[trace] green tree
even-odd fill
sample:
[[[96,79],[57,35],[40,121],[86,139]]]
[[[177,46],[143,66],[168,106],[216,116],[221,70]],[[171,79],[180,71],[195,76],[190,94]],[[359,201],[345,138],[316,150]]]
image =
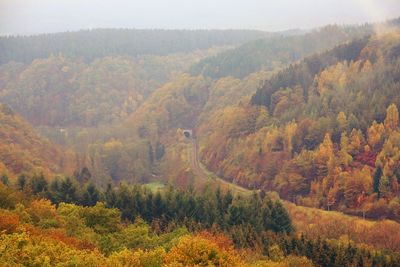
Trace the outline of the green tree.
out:
[[[273,206],[272,210],[271,211],[271,229],[276,232],[289,233],[293,232],[293,228],[291,220],[289,215],[283,206],[281,202],[277,201],[276,201]]]
[[[98,233],[103,234],[115,232],[120,229],[120,221],[121,213],[116,209],[110,209],[105,207],[104,203],[98,202],[95,206],[82,209],[81,215],[84,219],[87,226],[92,228]]]
[[[22,175],[19,175],[17,179],[17,183],[16,185],[18,190],[22,191],[23,189],[24,191],[27,181],[26,176],[24,174],[20,174]]]
[[[36,194],[42,193],[48,190],[47,185],[48,187],[48,183],[45,178],[43,174],[39,175],[40,176],[35,175],[31,178],[30,182],[30,186],[32,190],[33,193]]]
[[[378,194],[378,198],[380,198],[380,192],[379,188],[380,184],[380,180],[382,176],[383,173],[381,168],[382,167],[378,166],[375,171],[373,178],[373,192],[377,193]]]
[[[0,181],[4,184],[2,185],[9,186],[9,179],[7,175],[5,174],[3,174],[0,179]]]
[[[94,206],[100,199],[100,193],[95,186],[91,183],[87,185],[82,197],[82,205],[87,206]]]
[[[60,202],[71,203],[76,203],[78,199],[77,194],[77,189],[72,180],[70,179],[72,178],[67,177],[61,182],[59,190],[58,195]]]

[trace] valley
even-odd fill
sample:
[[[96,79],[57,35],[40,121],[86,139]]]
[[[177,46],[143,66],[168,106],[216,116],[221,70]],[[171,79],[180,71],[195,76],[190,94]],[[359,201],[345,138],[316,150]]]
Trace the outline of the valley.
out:
[[[400,266],[400,115],[400,18],[376,24],[348,25],[331,25],[303,31],[269,32],[250,30],[168,30],[102,29],[31,36],[0,37],[0,262],[6,262],[6,266],[350,266]]]

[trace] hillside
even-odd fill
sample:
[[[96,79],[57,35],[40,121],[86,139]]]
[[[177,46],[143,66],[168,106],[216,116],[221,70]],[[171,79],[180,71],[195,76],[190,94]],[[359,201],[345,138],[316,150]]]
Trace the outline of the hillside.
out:
[[[251,97],[256,91],[262,81],[272,76],[274,72],[260,72],[253,73],[242,79],[227,77],[215,80],[201,76],[191,76],[187,74],[179,76],[159,88],[135,110],[121,126],[111,130],[106,128],[101,131],[103,135],[99,137],[98,132],[85,130],[83,138],[77,133],[70,137],[72,144],[82,144],[87,136],[96,136],[95,141],[88,148],[86,164],[100,181],[111,180],[117,181],[124,179],[131,181],[148,181],[154,174],[161,176],[163,180],[186,186],[190,185],[197,178],[190,169],[189,161],[187,156],[188,146],[185,142],[179,129],[190,128],[195,128],[202,123],[206,124],[210,122],[210,118],[225,107],[230,107],[249,102]],[[241,128],[246,128],[248,124],[242,124]],[[214,128],[209,128],[209,131],[214,131]],[[128,162],[135,162],[133,166]]]
[[[280,35],[265,39],[261,39],[246,43],[236,48],[232,49],[202,60],[191,67],[190,73],[194,75],[200,74],[214,78],[219,78],[227,76],[233,76],[237,78],[242,78],[254,72],[261,71],[270,71],[285,67],[289,64],[312,54],[322,52],[331,49],[337,45],[368,35],[372,34],[373,30],[371,25],[352,27],[342,27],[333,25],[317,29],[305,34],[289,35]]]
[[[398,108],[400,104],[399,93],[399,58],[400,36],[398,32],[361,39],[338,47],[330,51],[309,57],[277,73],[265,81],[253,96],[250,105],[240,105],[227,107],[216,111],[199,125],[198,132],[202,149],[202,159],[210,169],[225,179],[249,188],[260,188],[278,191],[282,197],[303,205],[327,209],[335,209],[372,218],[386,217],[399,220],[399,193],[398,189],[399,177],[399,133]]]
[[[112,56],[129,56],[134,57],[142,55],[166,55],[176,53],[186,53],[198,50],[205,50],[214,47],[235,45],[262,38],[268,37],[272,34],[266,32],[246,30],[149,30],[127,29],[97,29],[93,30],[84,30],[76,32],[70,32],[38,35],[32,36],[12,36],[0,37],[0,65],[12,61],[23,62],[28,63],[35,59],[42,58],[46,58],[52,55],[57,55],[61,54],[68,57],[82,58],[89,62],[99,57]]]
[[[7,103],[16,111],[22,115],[31,123],[36,126],[62,127],[63,128],[79,126],[86,127],[91,127],[118,122],[126,118],[138,108],[152,92],[166,82],[183,72],[200,59],[219,52],[222,48],[215,48],[205,51],[198,51],[188,54],[172,54],[164,56],[150,55],[140,56],[136,58],[120,56],[99,57],[88,63],[78,58],[67,57],[61,55],[38,59],[26,64],[11,62],[0,66],[0,101]]]
[[[28,123],[6,106],[0,104],[0,175],[5,175],[12,179],[21,174],[43,174],[48,177],[52,177],[56,174],[71,174],[75,169],[75,161],[73,152],[67,152],[45,140],[40,137]]]
[[[186,169],[181,165],[173,165],[174,160],[169,157],[179,158],[182,151],[175,153],[171,152],[179,147],[179,136],[177,128],[193,128],[206,100],[211,82],[200,76],[194,77],[185,74],[179,76],[155,91],[141,106],[116,128],[106,134],[96,143],[89,143],[86,164],[100,181],[115,181],[124,180],[138,182],[148,182],[157,170],[161,161],[167,157],[167,166],[174,169],[175,174],[179,174],[181,169]],[[161,172],[164,177],[172,173]],[[175,147],[170,151],[170,146]]]

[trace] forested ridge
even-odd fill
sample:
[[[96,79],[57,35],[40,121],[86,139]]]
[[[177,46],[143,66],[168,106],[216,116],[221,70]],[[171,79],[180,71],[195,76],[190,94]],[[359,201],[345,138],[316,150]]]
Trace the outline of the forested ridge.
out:
[[[70,32],[47,34],[43,34],[31,36],[10,36],[0,37],[0,65],[11,61],[24,62],[28,63],[37,58],[46,58],[52,55],[56,55],[61,54],[68,57],[81,58],[90,61],[100,57],[109,56],[136,56],[149,54],[156,55],[163,55],[209,49],[215,46],[224,46],[235,45],[261,38],[269,37],[272,33],[250,30],[162,30],[116,29],[96,29],[92,30],[84,30],[76,32]]]
[[[329,209],[336,209],[373,218],[385,217],[398,220],[399,194],[398,188],[399,176],[398,141],[399,129],[398,110],[399,104],[399,35],[397,31],[389,34],[362,39],[337,47],[331,51],[310,57],[279,72],[266,80],[253,96],[251,100],[252,105],[241,105],[216,111],[211,120],[201,126],[207,137],[204,141],[203,159],[211,169],[227,179],[251,188],[262,188],[279,191],[282,197],[303,205]],[[222,129],[216,125],[224,125],[222,130],[209,131],[211,129]]]
[[[301,59],[312,54],[325,51],[338,45],[373,33],[373,29],[371,25],[367,25],[355,27],[345,27],[334,25],[330,25],[310,32],[305,34],[284,36],[275,36],[265,39],[261,39],[246,43],[236,48],[202,60],[198,63],[194,64],[190,70],[191,74],[201,74],[215,78],[219,78],[227,76],[233,76],[238,78],[242,78],[254,72],[262,70],[269,71],[285,67],[286,65]]]
[[[237,47],[207,58],[203,59],[191,67],[189,72],[193,75],[201,74],[215,79],[228,76],[233,76],[239,78],[243,78],[252,73],[259,71],[271,71],[284,68],[289,64],[302,59],[313,54],[320,53],[333,48],[338,45],[342,44],[374,34],[377,28],[378,30],[384,32],[390,31],[400,26],[400,19],[394,19],[380,23],[349,26],[337,25],[330,25],[309,31],[291,34],[279,33],[273,35],[269,38],[259,39],[245,43]]]

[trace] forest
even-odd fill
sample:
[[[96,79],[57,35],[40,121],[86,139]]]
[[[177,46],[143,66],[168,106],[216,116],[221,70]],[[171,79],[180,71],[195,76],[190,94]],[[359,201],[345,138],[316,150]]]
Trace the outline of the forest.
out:
[[[122,185],[116,189],[109,185],[105,191],[101,191],[89,181],[83,182],[68,178],[52,180],[49,184],[43,176],[19,176],[15,185],[3,178],[0,187],[1,206],[0,225],[2,230],[0,251],[2,263],[10,265],[17,264],[39,266],[65,265],[80,266],[227,266],[309,266],[318,265],[341,266],[350,262],[356,265],[372,264],[386,266],[397,266],[400,259],[397,253],[360,246],[348,241],[325,241],[295,235],[291,220],[287,212],[279,200],[272,200],[269,196],[255,193],[247,197],[233,195],[230,191],[223,193],[220,189],[212,190],[208,188],[200,194],[190,191],[180,191],[171,187],[155,192],[148,188],[138,185]]]
[[[251,98],[251,105],[232,107],[216,112],[210,123],[204,125],[204,133],[218,124],[226,125],[222,131],[213,131],[207,138],[206,143],[214,142],[204,148],[204,160],[220,175],[250,188],[264,188],[278,191],[282,197],[302,205],[327,209],[333,209],[377,219],[383,217],[399,220],[399,200],[398,196],[399,168],[398,140],[399,132],[399,96],[397,91],[399,72],[398,33],[392,33],[376,38],[361,39],[316,56],[312,56],[277,73],[264,83]],[[244,114],[233,118],[228,114]]]
[[[377,24],[330,25],[306,31],[269,32],[250,30],[158,30],[100,29],[28,36],[1,36],[0,44],[0,262],[6,266],[341,266],[400,266],[400,42],[400,18]]]
[[[39,58],[46,58],[52,55],[62,54],[69,57],[78,58],[82,58],[88,61],[107,56],[129,56],[133,57],[143,55],[166,55],[178,53],[192,52],[198,50],[205,50],[214,47],[235,45],[258,39],[267,38],[274,34],[262,31],[250,30],[168,30],[156,29],[150,30],[128,29],[95,29],[91,30],[83,30],[76,32],[67,32],[52,34],[42,34],[30,36],[4,36],[0,37],[0,47],[2,48],[0,52],[0,65],[10,61],[25,62],[29,62]]]

